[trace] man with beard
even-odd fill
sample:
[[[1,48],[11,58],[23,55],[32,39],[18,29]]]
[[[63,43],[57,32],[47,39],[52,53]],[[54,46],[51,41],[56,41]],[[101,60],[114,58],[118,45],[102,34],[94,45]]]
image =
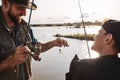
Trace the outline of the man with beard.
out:
[[[94,38],[94,43],[92,47],[90,48],[92,49],[99,53],[100,57],[93,59],[88,59],[80,60],[76,57],[72,60],[69,73],[66,74],[66,80],[120,80],[120,57],[119,59],[118,55],[120,52],[120,21],[116,20],[109,20],[107,21],[103,24],[101,29],[100,29],[98,33]]]
[[[27,24],[22,18],[22,16],[26,16],[26,8],[35,10],[36,9],[36,5],[28,0],[2,0],[2,5],[0,8],[0,80],[31,80],[31,57],[30,53],[32,52],[36,53],[36,49],[38,53],[39,52],[43,52],[52,48],[53,47],[57,46],[59,47],[64,46],[68,46],[68,45],[67,41],[60,38],[56,38],[58,39],[42,44],[44,43],[37,42],[33,35],[32,30],[31,31],[30,26],[27,26]],[[36,59],[34,60],[38,60],[39,53],[35,54],[32,54],[32,56]],[[32,49],[31,47],[32,44]]]

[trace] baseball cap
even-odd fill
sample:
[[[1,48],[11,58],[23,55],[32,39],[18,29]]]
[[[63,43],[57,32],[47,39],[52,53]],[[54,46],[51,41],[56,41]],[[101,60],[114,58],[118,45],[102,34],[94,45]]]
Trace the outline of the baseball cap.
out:
[[[34,10],[37,8],[36,4],[35,4],[31,2],[29,1],[31,0],[10,0],[10,2],[15,2],[13,3],[19,4],[19,5],[29,9],[33,8],[31,9]]]
[[[116,45],[120,48],[120,21],[111,19],[107,21],[102,25],[102,28],[108,33],[112,34],[113,38],[115,41]]]

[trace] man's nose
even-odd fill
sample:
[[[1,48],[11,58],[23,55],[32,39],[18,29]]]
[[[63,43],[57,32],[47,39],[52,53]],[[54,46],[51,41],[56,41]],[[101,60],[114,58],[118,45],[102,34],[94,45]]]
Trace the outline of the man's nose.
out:
[[[21,14],[22,16],[26,16],[26,8],[21,10]]]

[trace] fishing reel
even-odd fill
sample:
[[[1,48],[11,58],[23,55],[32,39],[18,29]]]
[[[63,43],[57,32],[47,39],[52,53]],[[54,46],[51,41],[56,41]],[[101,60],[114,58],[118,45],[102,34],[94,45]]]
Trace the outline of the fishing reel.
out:
[[[33,58],[34,60],[39,61],[42,59],[39,57],[41,51],[41,47],[39,42],[37,43],[33,43],[27,42],[23,44],[28,47],[31,51],[30,54]],[[34,54],[31,53],[34,52]]]

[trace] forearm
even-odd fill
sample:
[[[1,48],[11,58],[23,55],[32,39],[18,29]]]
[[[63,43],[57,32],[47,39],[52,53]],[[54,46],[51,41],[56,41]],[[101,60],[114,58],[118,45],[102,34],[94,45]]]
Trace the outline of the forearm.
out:
[[[41,45],[41,52],[44,52],[50,49],[55,46],[53,41],[51,41],[47,43],[42,44],[44,43],[39,44]]]
[[[7,59],[0,63],[0,72],[13,67],[16,65],[13,63],[13,56],[8,57]]]
[[[69,46],[66,40],[59,38],[57,38],[57,39],[44,44],[40,43],[40,49],[41,51],[39,52],[43,52],[48,50],[56,46],[56,47],[60,47],[65,46],[63,47]]]

